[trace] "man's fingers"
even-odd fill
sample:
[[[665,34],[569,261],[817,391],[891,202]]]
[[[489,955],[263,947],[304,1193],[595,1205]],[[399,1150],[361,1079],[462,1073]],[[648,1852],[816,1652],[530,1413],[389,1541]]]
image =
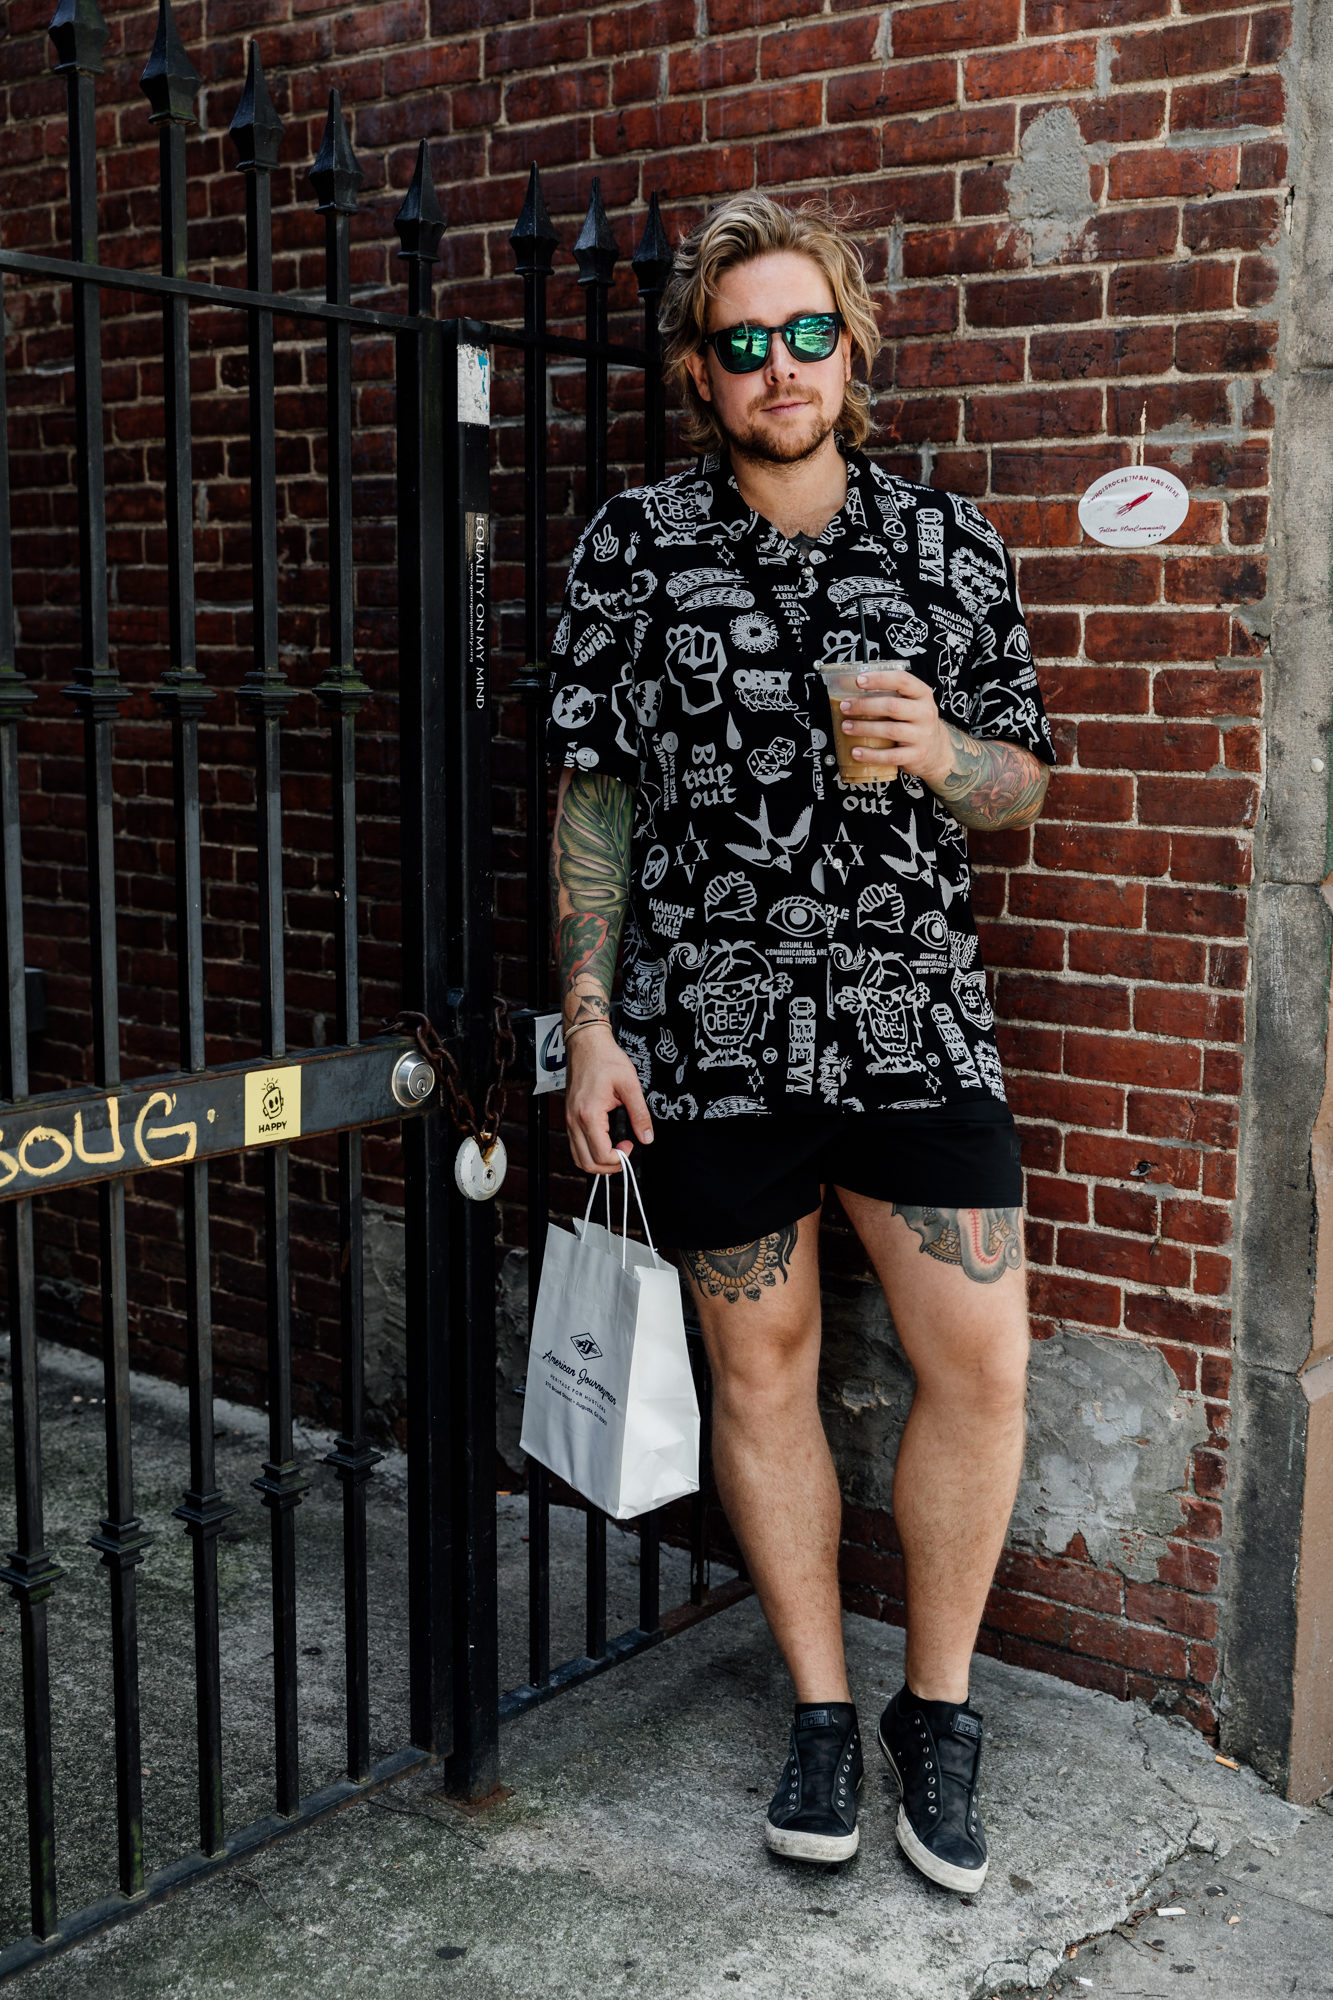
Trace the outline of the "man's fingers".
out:
[[[850,735],[858,742],[871,738],[885,738],[903,734],[905,729],[909,730],[916,725],[890,720],[878,721],[870,719],[859,722],[853,730],[844,729],[844,734]]]
[[[654,1133],[647,1106],[636,1077],[635,1083],[627,1083],[621,1087],[620,1096],[630,1121],[635,1137],[645,1142],[651,1142]]]
[[[885,695],[850,698],[840,704],[840,712],[844,718],[871,717],[881,718],[895,716],[905,719],[919,715],[923,709],[934,704],[929,697],[929,690],[922,690],[928,701],[904,695]]]
[[[621,1170],[621,1161],[611,1144],[609,1129],[610,1106],[603,1108],[593,1107],[579,1112],[578,1117],[590,1163],[584,1171],[603,1172]]]
[[[868,692],[895,690],[906,696],[929,691],[927,683],[906,669],[891,669],[877,670],[872,667],[865,670],[864,683]],[[858,682],[862,681],[862,675],[858,673]]]

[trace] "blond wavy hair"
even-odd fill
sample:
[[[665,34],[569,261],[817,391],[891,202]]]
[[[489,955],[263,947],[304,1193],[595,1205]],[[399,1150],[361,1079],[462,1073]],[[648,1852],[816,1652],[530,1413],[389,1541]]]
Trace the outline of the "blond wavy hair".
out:
[[[771,252],[794,251],[809,257],[825,275],[851,340],[854,360],[860,358],[866,379],[849,381],[836,428],[848,445],[861,447],[871,430],[871,370],[881,342],[860,251],[839,226],[826,201],[811,199],[792,209],[758,192],[745,192],[722,201],[682,241],[660,303],[659,323],[663,339],[663,370],[666,384],[677,389],[684,407],[683,442],[691,451],[721,451],[725,441],[710,406],[699,395],[685,361],[704,346],[709,306],[724,272]]]

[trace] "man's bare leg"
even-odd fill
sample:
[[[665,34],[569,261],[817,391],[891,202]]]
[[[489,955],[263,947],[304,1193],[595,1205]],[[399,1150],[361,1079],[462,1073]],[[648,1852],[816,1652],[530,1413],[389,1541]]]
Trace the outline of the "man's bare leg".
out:
[[[842,1498],[816,1402],[821,1327],[817,1252],[818,1210],[796,1223],[741,1247],[681,1253],[699,1311],[713,1380],[713,1459],[718,1491],[770,1627],[792,1677],[797,1703],[849,1702],[837,1570]]]
[[[1014,1254],[1022,1239],[1019,1210],[907,1210],[838,1189],[842,1203],[882,1283],[902,1345],[916,1374],[916,1391],[897,1457],[892,1509],[905,1556],[907,1613],[906,1680],[920,1700],[966,1702],[972,1650],[1016,1495],[1024,1451],[1027,1329],[1025,1270]]]

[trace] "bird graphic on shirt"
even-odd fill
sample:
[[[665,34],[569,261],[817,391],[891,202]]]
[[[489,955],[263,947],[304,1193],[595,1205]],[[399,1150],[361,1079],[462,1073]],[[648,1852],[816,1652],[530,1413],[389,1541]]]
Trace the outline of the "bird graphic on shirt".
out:
[[[762,844],[756,847],[726,842],[727,849],[742,859],[764,866],[772,866],[791,873],[793,865],[792,856],[804,846],[808,836],[813,810],[809,805],[802,811],[790,833],[785,836],[774,834],[769,823],[767,800],[761,800],[759,817],[752,819],[745,815],[738,815],[744,823],[751,825],[759,835]]]

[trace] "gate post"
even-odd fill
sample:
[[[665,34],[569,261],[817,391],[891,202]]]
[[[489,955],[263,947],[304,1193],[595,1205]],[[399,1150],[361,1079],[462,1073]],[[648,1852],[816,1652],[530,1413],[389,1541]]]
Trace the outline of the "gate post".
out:
[[[444,693],[443,454],[445,342],[441,326],[429,323],[397,335],[399,505],[401,818],[402,836],[403,1003],[448,1031],[448,981],[442,908],[448,847],[444,814],[445,697]],[[448,1479],[449,1396],[445,1331],[448,1321],[450,1162],[450,1129],[439,1110],[404,1122],[406,1369],[407,1392],[410,1722],[412,1743],[439,1756],[450,1747],[452,1613]]]
[[[494,1064],[493,965],[494,883],[491,775],[491,693],[489,663],[489,355],[480,326],[457,320],[446,329],[445,402],[444,573],[445,577],[446,829],[450,861],[444,910],[451,986],[456,995],[461,1067],[468,1092],[480,1112]],[[450,1187],[448,1361],[451,1439],[449,1484],[452,1516],[453,1672],[453,1747],[445,1775],[452,1791],[482,1797],[498,1783],[498,1633],[496,1511],[495,1209],[492,1202],[472,1202]]]

